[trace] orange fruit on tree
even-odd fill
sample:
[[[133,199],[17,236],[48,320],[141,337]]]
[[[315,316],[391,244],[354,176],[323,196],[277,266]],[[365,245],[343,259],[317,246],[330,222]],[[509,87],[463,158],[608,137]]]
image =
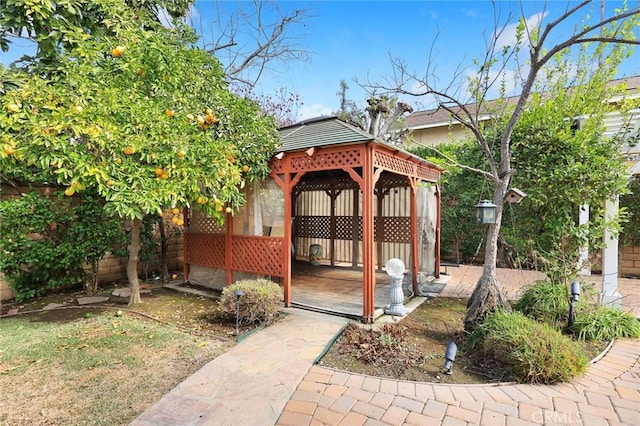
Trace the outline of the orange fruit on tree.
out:
[[[219,177],[224,177],[226,174],[225,170],[221,169],[217,171],[219,172],[217,173]]]
[[[125,147],[123,151],[125,155],[132,155],[135,151],[135,149],[134,148],[129,146],[130,147]]]
[[[192,114],[187,114],[186,117],[189,121],[193,121],[195,118],[196,117]]]
[[[7,105],[6,108],[8,111],[13,113],[18,112],[20,111],[21,107],[19,104],[15,103],[11,103]]]
[[[205,114],[208,115],[212,115],[213,113],[212,109],[210,108],[206,108],[205,110]]]
[[[177,223],[179,219],[179,218],[175,216],[170,220],[175,224],[177,224]]]
[[[12,146],[10,145],[4,145],[3,147],[3,151],[8,155],[12,155],[16,153],[16,149]]]
[[[165,111],[165,115],[170,118],[175,116],[175,112],[174,111],[170,109],[166,109]]]
[[[179,219],[174,223],[178,226],[182,226],[184,225],[184,221],[183,219]]]
[[[214,115],[210,114],[206,114],[205,117],[206,122],[210,124],[215,124],[217,121],[216,117]]]
[[[223,210],[223,206],[221,204],[217,204],[215,208],[216,211],[218,212],[222,212]]]
[[[206,197],[202,197],[202,196],[197,198],[197,203],[200,204],[206,204],[208,200]]]
[[[232,208],[230,207],[226,207],[225,211],[227,212],[225,213],[232,213]]]
[[[110,187],[111,187],[116,184],[115,183],[113,180],[112,180],[110,179],[106,181],[106,185]]]
[[[112,56],[117,57],[118,57],[122,56],[125,51],[125,47],[120,45],[114,47],[111,52]]]
[[[250,168],[248,165],[243,165],[242,167],[242,171],[246,173],[247,172],[251,169]]]
[[[64,192],[66,196],[72,196],[75,192],[75,188],[71,187],[68,187]]]
[[[162,168],[158,167],[154,169],[154,174],[159,177],[160,176],[164,173],[164,170]]]
[[[186,156],[186,152],[182,149],[177,152],[178,157],[183,158]]]
[[[170,177],[169,176],[167,172],[163,172],[159,177],[164,180],[166,180]]]
[[[171,209],[171,213],[175,215],[179,214],[180,213],[180,209],[176,207],[175,207]]]

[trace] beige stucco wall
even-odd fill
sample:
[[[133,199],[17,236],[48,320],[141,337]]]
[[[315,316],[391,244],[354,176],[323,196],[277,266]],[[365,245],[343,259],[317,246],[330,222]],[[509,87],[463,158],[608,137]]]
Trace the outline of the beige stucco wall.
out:
[[[433,127],[421,129],[415,129],[411,131],[411,139],[414,143],[407,143],[406,146],[411,147],[416,145],[433,147],[443,143],[451,142],[465,138],[471,137],[470,133],[459,124],[453,124],[449,126]]]

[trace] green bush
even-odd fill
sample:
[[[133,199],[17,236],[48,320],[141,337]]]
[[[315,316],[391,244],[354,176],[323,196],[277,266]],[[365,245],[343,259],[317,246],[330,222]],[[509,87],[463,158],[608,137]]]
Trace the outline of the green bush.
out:
[[[282,289],[278,284],[268,280],[262,279],[256,280],[246,280],[238,281],[231,285],[224,288],[222,294],[220,301],[220,306],[222,311],[235,317],[236,313],[236,309],[239,309],[239,318],[242,323],[271,323],[282,313],[283,307],[283,293]],[[235,294],[236,290],[240,290],[243,294],[239,300]]]
[[[481,351],[485,357],[492,359],[505,366],[516,380],[523,383],[534,383],[549,384],[559,382],[565,382],[585,373],[588,361],[578,345],[573,340],[547,325],[539,323],[519,312],[507,313],[503,311],[497,311],[488,315],[483,323],[474,329],[469,336],[469,341],[475,349]]]
[[[125,240],[125,234],[120,222],[105,215],[98,198],[86,191],[79,197],[66,197],[61,193],[50,196],[43,196],[36,192],[24,193],[20,199],[12,199],[0,202],[0,267],[14,292],[16,300],[20,301],[37,296],[48,290],[81,284],[95,279],[97,272],[98,262],[107,252],[115,250]],[[93,276],[88,279],[85,267],[88,263]]]
[[[561,328],[567,322],[569,306],[568,294],[564,284],[552,282],[548,280],[539,280],[532,285],[527,287],[513,308],[528,317],[548,324],[557,328]]]
[[[599,306],[598,308],[577,314],[575,319],[572,330],[581,340],[593,340],[598,341],[626,337],[640,337],[640,321],[631,314],[615,307],[609,306]]]

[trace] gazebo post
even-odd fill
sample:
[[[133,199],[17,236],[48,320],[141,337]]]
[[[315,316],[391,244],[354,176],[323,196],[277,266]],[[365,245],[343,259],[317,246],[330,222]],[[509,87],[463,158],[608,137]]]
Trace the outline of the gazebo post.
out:
[[[408,178],[410,189],[410,204],[411,236],[412,285],[414,295],[417,295],[419,291],[417,278],[419,266],[418,245],[419,238],[418,237],[417,214],[417,180],[413,178]]]
[[[435,236],[435,277],[438,278],[440,277],[440,238],[441,228],[440,230],[441,222],[441,202],[440,187],[438,183],[435,190],[436,204],[436,213]]]
[[[293,187],[291,183],[291,177],[289,172],[287,169],[289,163],[285,160],[285,169],[283,190],[284,196],[284,231],[283,264],[283,283],[284,303],[286,307],[291,307],[291,296],[292,258],[291,248],[292,234],[292,223],[293,199],[292,195]]]
[[[225,262],[227,285],[231,285],[233,282],[233,271],[232,267],[233,255],[232,251],[233,243],[232,245],[233,233],[233,217],[231,213],[226,213],[226,231],[225,247],[226,251]]]
[[[374,299],[375,276],[374,263],[374,223],[373,200],[374,193],[373,170],[373,148],[371,144],[367,144],[364,150],[364,165],[362,169],[363,186],[362,190],[363,194],[363,229],[362,233],[363,257],[363,316],[362,321],[368,324],[373,323],[375,306]]]

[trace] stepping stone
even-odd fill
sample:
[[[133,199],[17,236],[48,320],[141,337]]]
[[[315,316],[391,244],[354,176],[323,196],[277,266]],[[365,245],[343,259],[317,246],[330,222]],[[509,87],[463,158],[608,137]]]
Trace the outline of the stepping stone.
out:
[[[77,301],[78,305],[86,305],[90,304],[103,303],[109,301],[109,297],[97,296],[92,296],[90,297],[83,297],[77,298]]]
[[[65,304],[55,303],[50,303],[44,307],[43,310],[50,310],[55,309],[57,308],[66,306]]]
[[[129,298],[131,294],[131,289],[128,287],[124,287],[120,288],[116,288],[112,293],[112,296],[116,297],[125,298]],[[146,287],[142,287],[141,285],[140,289],[140,293],[143,294],[151,294],[151,290],[148,286]]]
[[[19,311],[19,309],[17,308],[13,308],[8,310],[7,315],[16,315]]]

